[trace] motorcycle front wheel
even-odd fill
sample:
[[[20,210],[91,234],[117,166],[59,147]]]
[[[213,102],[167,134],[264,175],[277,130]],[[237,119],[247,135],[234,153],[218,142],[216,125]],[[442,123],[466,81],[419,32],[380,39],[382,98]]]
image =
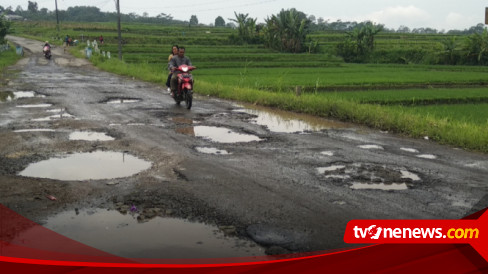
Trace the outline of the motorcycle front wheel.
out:
[[[186,90],[186,94],[185,99],[186,107],[187,109],[191,109],[192,105],[192,90]]]

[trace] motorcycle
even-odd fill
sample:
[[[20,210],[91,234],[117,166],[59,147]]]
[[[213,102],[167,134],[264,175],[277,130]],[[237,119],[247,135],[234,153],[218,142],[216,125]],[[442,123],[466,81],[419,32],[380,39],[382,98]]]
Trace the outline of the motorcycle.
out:
[[[43,48],[43,52],[44,56],[46,59],[50,59],[51,57],[51,47],[46,45]]]
[[[183,72],[178,75],[178,87],[176,93],[172,96],[178,105],[179,105],[181,101],[185,101],[187,110],[188,109],[192,108],[193,90],[193,83],[194,83],[192,75],[189,73],[197,67],[185,65],[180,65],[174,73],[178,73],[176,72],[177,71]]]

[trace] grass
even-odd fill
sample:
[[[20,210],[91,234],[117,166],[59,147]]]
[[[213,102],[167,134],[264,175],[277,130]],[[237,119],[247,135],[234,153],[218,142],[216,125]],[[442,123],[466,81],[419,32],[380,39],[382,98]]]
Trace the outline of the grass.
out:
[[[0,52],[0,71],[1,71],[6,67],[15,64],[21,57],[16,54],[16,51],[14,46],[11,46],[9,51]]]
[[[478,103],[476,102],[488,102],[488,89],[484,88],[427,88],[423,89],[400,89],[382,90],[347,92],[336,92],[328,93],[329,96],[356,101],[362,103],[372,103],[384,105],[396,105],[413,106],[420,105],[443,104]]]
[[[488,104],[466,104],[444,105],[446,104],[436,105],[419,106],[409,107],[404,107],[403,111],[407,113],[411,113],[418,114],[424,116],[429,116],[433,117],[437,119],[446,119],[448,122],[453,121],[457,121],[463,123],[470,123],[477,124],[484,127],[488,130]]]

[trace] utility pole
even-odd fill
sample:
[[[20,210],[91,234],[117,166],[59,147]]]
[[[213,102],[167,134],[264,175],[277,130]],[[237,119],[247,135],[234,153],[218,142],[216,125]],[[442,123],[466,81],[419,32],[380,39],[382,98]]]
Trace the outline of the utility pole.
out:
[[[121,28],[121,24],[120,7],[119,0],[116,0],[116,4],[118,19],[118,24],[117,22],[118,30],[118,52],[119,60],[122,60],[122,45]]]
[[[56,16],[57,23],[57,27],[58,37],[59,35],[59,22],[58,9],[57,0],[55,0]]]
[[[485,24],[488,25],[488,7],[486,7],[485,10]]]

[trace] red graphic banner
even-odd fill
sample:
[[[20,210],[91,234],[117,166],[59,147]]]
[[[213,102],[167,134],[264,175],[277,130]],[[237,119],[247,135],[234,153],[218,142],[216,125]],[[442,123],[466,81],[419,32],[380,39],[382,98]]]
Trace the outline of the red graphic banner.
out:
[[[252,272],[279,273],[285,272],[315,273],[320,271],[355,272],[390,272],[394,271],[411,272],[415,271],[456,272],[488,272],[488,263],[471,245],[482,253],[483,243],[486,239],[486,216],[477,220],[472,220],[481,216],[482,212],[467,218],[471,220],[445,221],[432,221],[433,227],[442,229],[443,236],[428,244],[397,244],[353,245],[348,249],[281,256],[272,256],[241,258],[201,259],[197,260],[139,259],[121,258],[74,241],[41,226],[29,220],[0,204],[0,268],[3,273],[25,272],[34,273],[63,273],[67,272],[88,273],[163,273],[233,273]],[[391,223],[368,221],[352,221],[346,231],[345,241],[357,243],[374,241],[356,239],[355,235],[365,235],[372,238],[378,233],[379,227],[384,228],[390,233]],[[398,228],[410,228],[414,236],[423,235],[415,228],[430,228],[430,221],[408,224],[409,221],[398,221]],[[391,235],[396,236],[403,235],[403,229],[400,233],[392,228]],[[476,231],[460,230],[459,229],[477,228],[479,232],[476,239]],[[465,240],[464,234],[473,235],[473,239]],[[438,236],[435,231],[428,235]],[[27,234],[20,233],[29,230]],[[456,239],[446,239],[450,236]],[[355,238],[349,241],[349,237]]]

